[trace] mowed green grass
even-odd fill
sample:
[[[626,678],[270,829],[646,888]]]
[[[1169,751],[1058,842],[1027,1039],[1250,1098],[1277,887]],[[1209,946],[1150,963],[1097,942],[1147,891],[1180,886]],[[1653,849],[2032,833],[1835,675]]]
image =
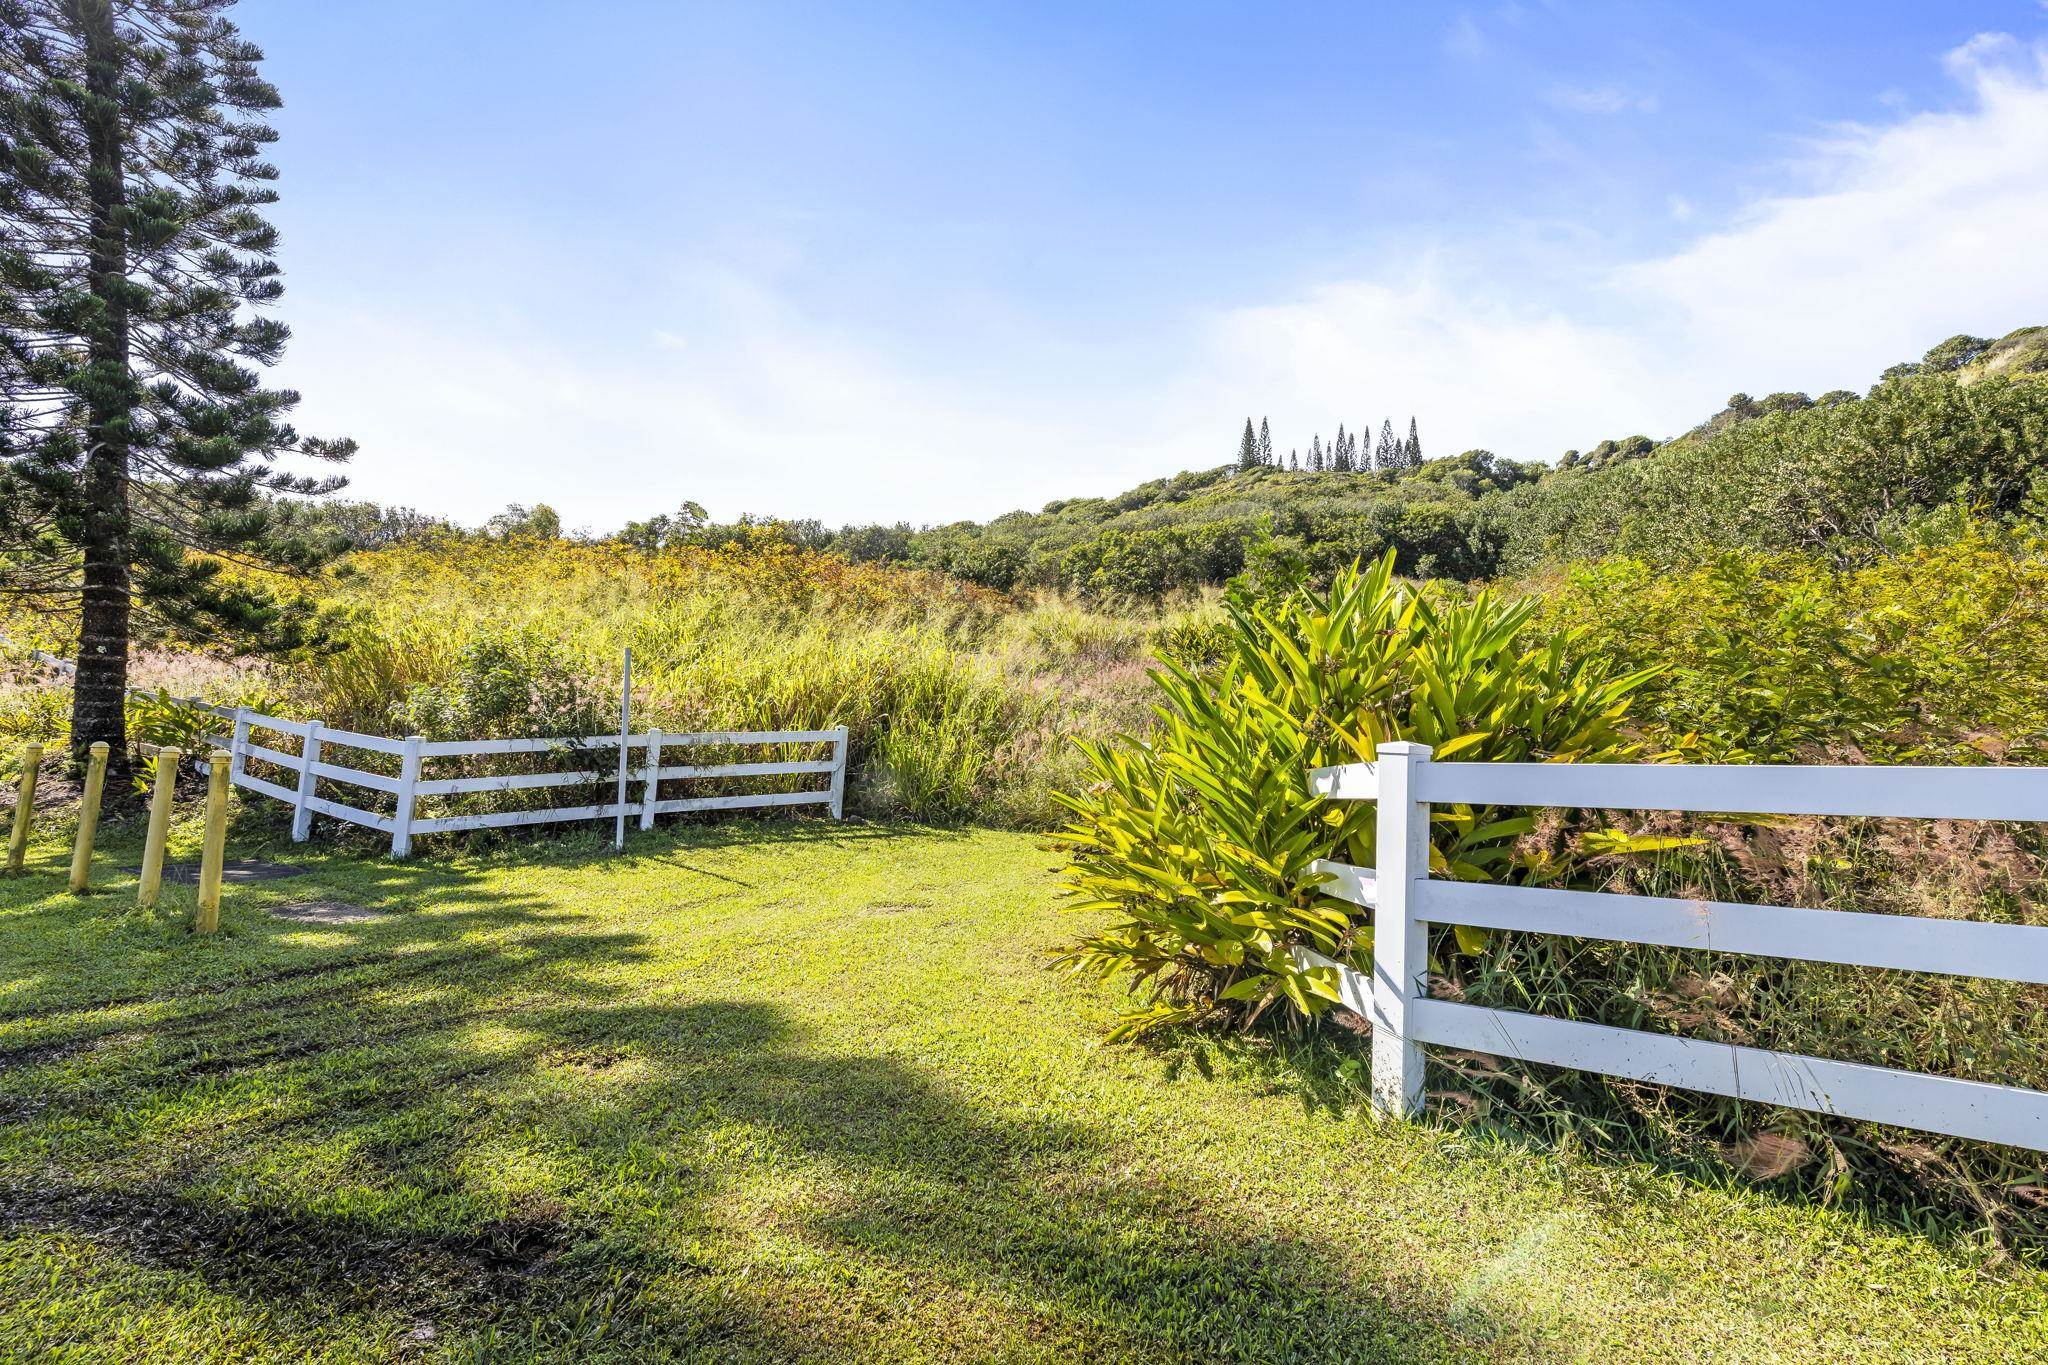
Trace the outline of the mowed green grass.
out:
[[[92,897],[64,893],[62,849],[39,844],[29,879],[0,883],[0,1357],[99,1360],[615,1359],[620,1360],[2023,1360],[2048,1356],[2048,1276],[1830,1213],[1703,1187],[1654,1171],[1475,1140],[1450,1128],[1382,1124],[1244,1054],[1204,1074],[1152,1053],[1099,1045],[1115,997],[1045,970],[1046,951],[1078,927],[1053,898],[1055,857],[1027,835],[782,821],[639,835],[622,858],[589,837],[396,863],[237,832],[231,855],[292,857],[304,878],[230,888],[219,937],[187,935],[190,888],[172,888],[154,916],[133,909],[134,831],[113,828]],[[273,917],[266,906],[306,898],[346,899],[387,913],[372,923],[313,927]]]

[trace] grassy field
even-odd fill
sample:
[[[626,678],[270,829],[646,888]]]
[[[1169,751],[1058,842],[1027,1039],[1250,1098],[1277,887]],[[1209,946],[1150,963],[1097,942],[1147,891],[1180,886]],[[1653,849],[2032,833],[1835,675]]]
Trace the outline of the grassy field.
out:
[[[641,835],[622,859],[586,840],[401,864],[284,846],[305,877],[233,887],[217,940],[184,933],[185,887],[151,918],[132,909],[133,831],[112,829],[94,897],[63,893],[61,849],[38,847],[32,879],[0,883],[0,1356],[78,1359],[1597,1360],[2012,1360],[2048,1355],[2048,1276],[1825,1212],[1689,1183],[1660,1172],[1475,1140],[1452,1129],[1374,1124],[1342,1083],[1317,1084],[1248,1052],[1202,1067],[1096,1044],[1115,1000],[1043,969],[1046,951],[1077,927],[1053,907],[1050,854],[1019,834],[783,821]],[[337,899],[383,912],[364,922],[311,926],[268,911],[304,899]],[[232,853],[261,854],[259,831],[242,832]]]

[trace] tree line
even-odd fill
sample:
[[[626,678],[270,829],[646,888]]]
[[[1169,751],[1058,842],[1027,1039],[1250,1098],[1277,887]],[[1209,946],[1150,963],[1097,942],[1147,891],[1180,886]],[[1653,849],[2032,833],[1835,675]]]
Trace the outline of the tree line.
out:
[[[1319,433],[1313,435],[1305,457],[1299,448],[1291,448],[1283,462],[1272,441],[1268,417],[1260,417],[1256,430],[1247,416],[1233,467],[1242,472],[1260,468],[1283,469],[1292,472],[1376,473],[1397,476],[1419,470],[1424,462],[1416,419],[1411,416],[1406,438],[1397,438],[1390,417],[1381,423],[1377,444],[1367,450],[1361,433],[1347,431],[1342,423],[1327,447]]]

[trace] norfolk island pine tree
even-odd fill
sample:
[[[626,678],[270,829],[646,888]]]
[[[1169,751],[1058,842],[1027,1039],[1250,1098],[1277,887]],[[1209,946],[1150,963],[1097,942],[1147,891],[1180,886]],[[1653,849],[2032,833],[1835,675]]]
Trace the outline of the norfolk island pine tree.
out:
[[[228,636],[275,647],[303,638],[306,615],[289,603],[222,575],[224,560],[302,571],[329,553],[332,537],[306,534],[273,495],[324,493],[342,480],[293,475],[272,462],[293,453],[332,463],[348,459],[354,443],[305,438],[284,421],[299,395],[261,387],[257,369],[279,360],[289,329],[254,310],[280,297],[275,231],[263,217],[277,172],[261,155],[276,134],[263,119],[281,100],[256,69],[262,57],[225,16],[232,0],[0,0],[0,214],[8,233],[0,252],[0,572],[19,601],[78,620],[71,745],[75,763],[99,740],[125,762],[125,689],[137,607],[188,636]]]

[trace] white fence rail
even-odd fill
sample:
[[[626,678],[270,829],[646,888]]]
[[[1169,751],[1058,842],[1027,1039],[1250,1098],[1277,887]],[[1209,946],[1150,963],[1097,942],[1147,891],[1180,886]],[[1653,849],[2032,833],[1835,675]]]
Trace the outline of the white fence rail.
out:
[[[392,856],[408,856],[414,835],[616,818],[622,810],[647,830],[660,814],[813,805],[827,806],[832,819],[842,819],[849,736],[846,728],[800,731],[747,731],[460,741],[429,741],[417,736],[398,739],[327,728],[317,721],[299,721],[177,698],[183,704],[231,722],[230,733],[206,739],[231,753],[231,783],[293,807],[292,838],[308,840],[313,816],[321,815],[390,834]],[[640,765],[627,770],[640,799],[582,805],[429,816],[417,814],[422,799],[556,788],[609,786],[616,778],[616,756],[622,740]],[[592,766],[573,770],[429,778],[425,765],[436,760],[520,755],[592,757]],[[829,777],[829,785],[816,789],[660,798],[660,783],[808,774]],[[690,765],[665,762],[666,750],[711,747],[830,746],[829,759]],[[394,808],[389,815],[319,794],[321,782],[392,796]],[[381,773],[332,761],[335,748],[396,756],[398,773]],[[293,754],[256,741],[256,731],[296,738],[299,752]],[[251,759],[292,775],[290,786],[249,772]],[[608,750],[614,760],[599,768],[594,757]]]
[[[1337,969],[1344,1002],[1373,1021],[1372,1098],[1382,1112],[1412,1116],[1421,1108],[1425,1045],[1451,1047],[2039,1150],[2048,1150],[2048,1093],[1431,999],[1426,986],[1427,927],[1435,922],[2048,985],[2048,928],[1447,881],[1429,877],[1428,836],[1432,803],[1850,816],[2048,821],[2048,770],[2016,768],[1714,766],[1433,763],[1427,746],[1395,742],[1378,748],[1379,762],[1315,770],[1313,788],[1331,799],[1376,800],[1377,869],[1323,861],[1326,893],[1374,910],[1374,958],[1371,976],[1299,948],[1297,958]]]

